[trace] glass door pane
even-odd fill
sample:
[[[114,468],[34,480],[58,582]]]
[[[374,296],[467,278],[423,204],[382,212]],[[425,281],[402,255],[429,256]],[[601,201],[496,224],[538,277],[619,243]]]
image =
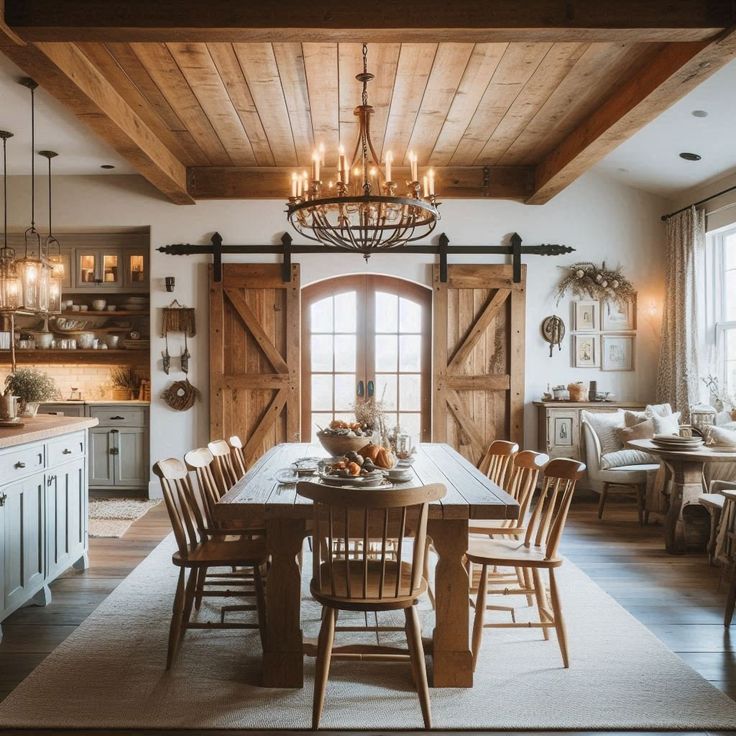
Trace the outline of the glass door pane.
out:
[[[102,278],[105,285],[112,286],[120,281],[119,256],[115,255],[104,254],[102,258],[103,264],[103,274]]]
[[[97,277],[97,255],[94,253],[83,253],[78,255],[78,282],[82,285],[91,285],[96,283]]]
[[[358,296],[356,291],[348,291],[318,299],[309,306],[309,367],[311,376],[309,406],[310,425],[308,429],[309,436],[313,437],[320,427],[325,427],[334,419],[353,420],[358,379]]]

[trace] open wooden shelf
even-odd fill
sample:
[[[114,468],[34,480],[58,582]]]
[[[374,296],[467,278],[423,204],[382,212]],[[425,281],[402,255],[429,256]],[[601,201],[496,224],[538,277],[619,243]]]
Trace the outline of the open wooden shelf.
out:
[[[113,319],[120,316],[140,317],[149,316],[150,312],[148,311],[127,311],[121,310],[109,311],[105,310],[101,311],[74,311],[65,310],[61,314],[66,317],[71,317],[77,319],[82,319],[89,316],[102,317],[107,317]]]
[[[32,350],[16,350],[16,362],[23,365],[36,364],[41,365],[45,364],[90,363],[112,364],[121,363],[147,363],[150,353],[148,349],[137,350],[121,349],[109,349],[105,350],[85,349],[64,350],[58,349],[36,349]],[[0,364],[6,365],[10,363],[10,352],[3,349],[0,353]]]

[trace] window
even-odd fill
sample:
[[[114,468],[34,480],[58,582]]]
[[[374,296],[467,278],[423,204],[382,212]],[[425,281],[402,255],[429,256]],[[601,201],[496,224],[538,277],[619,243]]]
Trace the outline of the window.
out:
[[[736,396],[736,226],[718,231],[710,235],[714,268],[713,291],[714,300],[713,315],[715,326],[715,354],[719,376],[723,386],[729,395]]]

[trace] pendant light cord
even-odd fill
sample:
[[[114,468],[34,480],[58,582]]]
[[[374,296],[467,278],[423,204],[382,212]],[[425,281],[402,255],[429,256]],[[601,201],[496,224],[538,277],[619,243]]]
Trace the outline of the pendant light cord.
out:
[[[35,233],[35,88],[31,87],[31,92],[31,187],[32,191],[31,206],[31,231]]]
[[[8,203],[7,190],[7,136],[3,136],[3,197],[4,201],[3,204],[4,226],[4,249],[7,249],[7,230],[8,210],[7,201]]]

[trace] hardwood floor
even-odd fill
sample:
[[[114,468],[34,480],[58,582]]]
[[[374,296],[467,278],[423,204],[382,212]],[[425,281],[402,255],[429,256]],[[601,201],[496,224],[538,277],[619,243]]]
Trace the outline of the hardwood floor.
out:
[[[638,527],[634,505],[626,501],[610,500],[603,523],[597,519],[595,501],[579,497],[573,505],[563,543],[563,552],[702,676],[736,699],[736,635],[732,638],[722,624],[726,582],[718,589],[720,569],[708,566],[705,555],[671,556],[664,551],[661,526]],[[122,539],[92,539],[90,543],[90,569],[82,574],[70,571],[52,585],[53,602],[47,607],[27,607],[16,612],[2,624],[4,637],[0,647],[0,699],[4,698],[22,680],[101,603],[170,530],[165,508],[160,504],[135,523]],[[67,732],[34,732],[60,735]]]

